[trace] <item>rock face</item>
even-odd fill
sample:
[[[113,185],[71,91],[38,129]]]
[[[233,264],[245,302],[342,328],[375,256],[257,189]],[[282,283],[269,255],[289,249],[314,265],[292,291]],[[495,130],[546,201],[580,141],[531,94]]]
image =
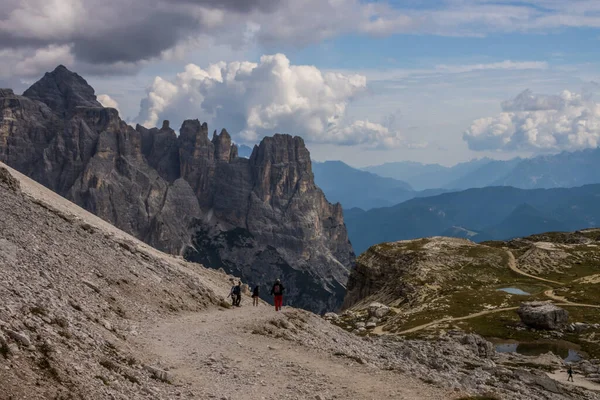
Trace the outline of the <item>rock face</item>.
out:
[[[528,326],[537,329],[555,330],[563,328],[568,322],[569,315],[567,311],[554,305],[550,302],[545,301],[523,302],[517,312],[522,322]]]
[[[237,157],[237,149],[225,129],[209,138],[207,124],[194,120],[184,121],[178,136],[166,120],[161,128],[147,129],[139,125],[134,129],[120,119],[116,110],[102,107],[97,101],[93,90],[83,78],[60,65],[18,97],[9,89],[0,89],[0,160],[95,214],[161,250],[235,274],[251,284],[262,286],[261,294],[266,297],[272,281],[281,277],[286,287],[285,303],[319,312],[340,307],[349,271],[354,263],[354,254],[346,233],[341,206],[328,203],[322,192],[314,183],[309,152],[301,138],[278,134],[263,140],[253,151],[249,159]]]

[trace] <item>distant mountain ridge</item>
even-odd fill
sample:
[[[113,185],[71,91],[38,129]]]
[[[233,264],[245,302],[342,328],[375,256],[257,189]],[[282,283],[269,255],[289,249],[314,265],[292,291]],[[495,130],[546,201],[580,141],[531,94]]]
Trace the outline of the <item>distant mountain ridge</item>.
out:
[[[412,162],[385,163],[380,165],[363,168],[365,170],[386,177],[404,180],[417,190],[440,188],[455,190],[493,186],[509,186],[525,189],[572,187],[600,183],[600,148],[569,152],[563,152],[551,155],[542,155],[531,158],[516,158],[504,161],[485,158],[473,160],[450,167],[445,167],[438,164],[424,164]]]
[[[466,238],[479,242],[487,240],[502,240],[549,231],[571,231],[600,226],[600,184],[571,188],[537,189],[521,189],[510,187],[494,187],[478,188],[423,198],[415,198],[392,207],[374,209],[367,211],[355,209],[345,211],[345,219],[351,241],[358,255],[376,243],[443,235]]]
[[[437,188],[455,189],[449,186],[450,183],[460,179],[460,178],[493,160],[485,158],[483,159],[477,159],[455,165],[451,167],[447,167],[437,164],[425,164],[407,161],[388,163],[362,168],[365,170],[381,176],[402,180],[410,184],[416,190],[423,190]]]
[[[431,189],[423,191],[415,191],[408,183],[391,178],[382,177],[376,174],[354,168],[340,161],[333,161],[319,162],[313,161],[313,171],[315,178],[315,182],[323,191],[329,201],[341,203],[342,207],[346,209],[359,208],[365,210],[374,208],[391,206],[416,197],[425,197],[447,192],[443,189]]]

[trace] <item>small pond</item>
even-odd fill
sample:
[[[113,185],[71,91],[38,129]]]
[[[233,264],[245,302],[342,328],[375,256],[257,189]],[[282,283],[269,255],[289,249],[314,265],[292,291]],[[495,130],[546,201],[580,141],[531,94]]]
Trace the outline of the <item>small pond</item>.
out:
[[[570,362],[575,362],[580,360],[583,358],[579,352],[573,348],[568,343],[546,342],[532,342],[528,343],[505,343],[495,344],[496,351],[504,353],[514,352],[528,356],[536,356],[547,353],[550,351],[560,357],[565,361]]]
[[[530,295],[531,293],[526,292],[518,288],[510,287],[506,288],[502,288],[498,289],[497,290],[506,292],[511,294],[520,295]]]

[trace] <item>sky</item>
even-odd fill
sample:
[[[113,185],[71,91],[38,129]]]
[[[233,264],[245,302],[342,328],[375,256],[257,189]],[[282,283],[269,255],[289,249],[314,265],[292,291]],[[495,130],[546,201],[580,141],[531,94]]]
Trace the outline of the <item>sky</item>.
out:
[[[133,125],[158,126],[167,118],[175,128],[186,119],[201,119],[214,129],[226,128],[237,143],[252,144],[276,132],[302,136],[315,160],[341,160],[358,167],[405,160],[450,165],[482,156],[501,159],[598,147],[600,130],[600,0],[541,0],[519,1],[487,0],[3,0],[0,4],[0,86],[22,90],[61,63],[84,77],[95,88],[102,105],[118,108],[122,118]]]

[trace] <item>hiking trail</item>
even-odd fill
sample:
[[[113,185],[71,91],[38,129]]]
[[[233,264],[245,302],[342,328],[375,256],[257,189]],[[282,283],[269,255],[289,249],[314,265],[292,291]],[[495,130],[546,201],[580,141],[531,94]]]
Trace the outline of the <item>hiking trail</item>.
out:
[[[508,260],[508,265],[511,270],[516,273],[533,279],[562,286],[564,284],[563,283],[543,278],[527,273],[519,269],[515,258],[513,254],[510,250],[507,250]]]
[[[259,307],[252,307],[250,299],[245,296],[241,308],[217,309],[205,312],[175,317],[167,321],[156,322],[139,331],[145,332],[136,340],[147,349],[149,361],[157,363],[170,372],[176,382],[192,383],[184,389],[198,398],[232,399],[237,398],[270,399],[312,399],[319,395],[324,398],[377,399],[383,398],[404,399],[446,399],[456,397],[456,393],[430,386],[415,378],[358,363],[291,340],[277,339],[255,332],[261,328],[298,311],[286,307],[277,314],[272,307],[262,302]]]

